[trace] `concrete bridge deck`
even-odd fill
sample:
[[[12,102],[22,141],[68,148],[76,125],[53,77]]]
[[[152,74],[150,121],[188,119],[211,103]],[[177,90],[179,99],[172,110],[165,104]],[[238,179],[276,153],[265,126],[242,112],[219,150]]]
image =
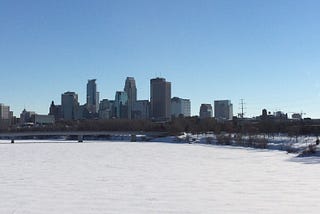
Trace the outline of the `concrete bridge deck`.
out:
[[[134,131],[35,131],[31,132],[12,132],[0,133],[0,138],[5,139],[10,139],[12,144],[17,139],[33,137],[43,137],[48,136],[46,137],[55,136],[77,136],[79,142],[82,142],[84,136],[131,136],[131,140],[135,140],[136,136],[159,137],[163,137],[168,135],[168,133],[166,132],[154,132]]]

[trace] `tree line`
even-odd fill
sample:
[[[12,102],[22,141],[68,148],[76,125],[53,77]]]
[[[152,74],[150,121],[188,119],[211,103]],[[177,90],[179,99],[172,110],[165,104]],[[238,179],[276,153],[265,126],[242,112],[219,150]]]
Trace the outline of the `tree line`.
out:
[[[320,134],[320,122],[315,120],[300,120],[296,121],[290,120],[243,120],[236,118],[230,121],[218,121],[213,118],[200,119],[199,117],[177,117],[165,122],[160,122],[148,120],[135,120],[119,119],[97,120],[58,121],[53,125],[48,126],[20,127],[12,127],[3,131],[14,131],[12,132],[21,131],[146,131],[144,132],[153,131],[166,132],[171,135],[177,135],[184,132],[196,134],[211,132],[215,134],[226,133],[258,134],[266,134],[270,135],[278,133],[284,133],[290,135],[305,135],[309,134],[318,135]]]

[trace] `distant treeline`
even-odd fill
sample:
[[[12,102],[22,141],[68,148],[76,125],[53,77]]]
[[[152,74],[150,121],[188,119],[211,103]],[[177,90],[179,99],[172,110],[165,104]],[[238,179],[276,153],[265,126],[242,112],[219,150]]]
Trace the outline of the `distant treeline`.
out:
[[[193,133],[194,134],[211,132],[217,134],[224,132],[225,133],[261,134],[266,134],[285,133],[291,135],[300,135],[311,134],[316,135],[320,134],[320,121],[316,120],[241,120],[236,118],[231,121],[218,121],[213,118],[200,119],[199,117],[188,117],[184,118],[174,118],[170,121],[164,122],[156,122],[148,120],[128,120],[120,119],[98,120],[61,121],[57,121],[53,126],[40,126],[20,128],[10,128],[9,131],[155,131],[166,132],[173,135],[179,134],[183,132]],[[1,130],[5,132],[9,130]]]

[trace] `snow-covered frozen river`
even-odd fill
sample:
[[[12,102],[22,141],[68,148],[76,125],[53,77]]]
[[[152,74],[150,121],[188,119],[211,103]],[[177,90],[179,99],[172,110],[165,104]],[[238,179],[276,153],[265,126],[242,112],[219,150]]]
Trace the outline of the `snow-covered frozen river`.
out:
[[[89,142],[87,143],[0,143],[0,213],[11,214],[54,214],[71,213],[82,214],[121,213],[298,213],[320,213],[320,158],[296,158],[283,152],[190,144],[148,143],[114,142]]]

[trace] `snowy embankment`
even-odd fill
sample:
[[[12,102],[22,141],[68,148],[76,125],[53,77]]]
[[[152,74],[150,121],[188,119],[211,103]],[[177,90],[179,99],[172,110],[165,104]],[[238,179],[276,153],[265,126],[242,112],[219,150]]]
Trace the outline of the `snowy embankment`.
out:
[[[183,143],[221,145],[228,146],[246,147],[262,149],[276,150],[285,151],[289,153],[295,153],[304,156],[320,156],[320,146],[316,145],[318,137],[314,136],[300,136],[292,137],[285,135],[250,135],[228,134],[197,134],[193,135],[188,133],[185,133],[179,136],[172,136],[157,138],[153,138],[143,135],[137,135],[134,139],[134,141],[141,142],[152,142],[175,143]],[[113,136],[104,137],[88,136],[84,137],[84,141],[89,142],[95,141],[96,142],[113,142],[117,141],[122,142],[127,142],[133,140],[131,135],[117,135]],[[71,139],[63,137],[52,139],[43,139],[39,140],[35,139],[30,139],[26,140],[22,139],[15,139],[16,143],[31,143],[35,142],[49,143],[54,141],[56,143],[73,143],[78,142],[78,138]],[[10,143],[10,140],[0,140],[0,143]]]
[[[276,150],[285,151],[289,153],[296,153],[300,154],[304,153],[306,155],[320,156],[320,148],[316,143],[318,138],[314,136],[305,136],[291,137],[284,135],[274,135],[270,136],[266,135],[244,135],[242,136],[234,134],[223,134],[219,135],[211,134],[202,134],[194,135],[186,133],[182,135],[177,137],[170,137],[159,139],[155,139],[155,141],[168,142],[175,143],[179,142],[194,143],[232,146],[249,147],[254,148]],[[314,150],[309,153],[306,153],[310,148]]]
[[[319,181],[320,167],[311,163],[320,163],[318,158],[297,158],[292,155],[277,151],[198,144],[122,142],[112,142],[92,141],[85,143],[58,143],[54,141],[43,143],[28,143],[0,143],[0,213],[29,214],[38,214],[43,213],[50,214],[75,213],[79,214],[122,213],[242,213],[319,213],[320,207],[318,200],[320,185]]]

